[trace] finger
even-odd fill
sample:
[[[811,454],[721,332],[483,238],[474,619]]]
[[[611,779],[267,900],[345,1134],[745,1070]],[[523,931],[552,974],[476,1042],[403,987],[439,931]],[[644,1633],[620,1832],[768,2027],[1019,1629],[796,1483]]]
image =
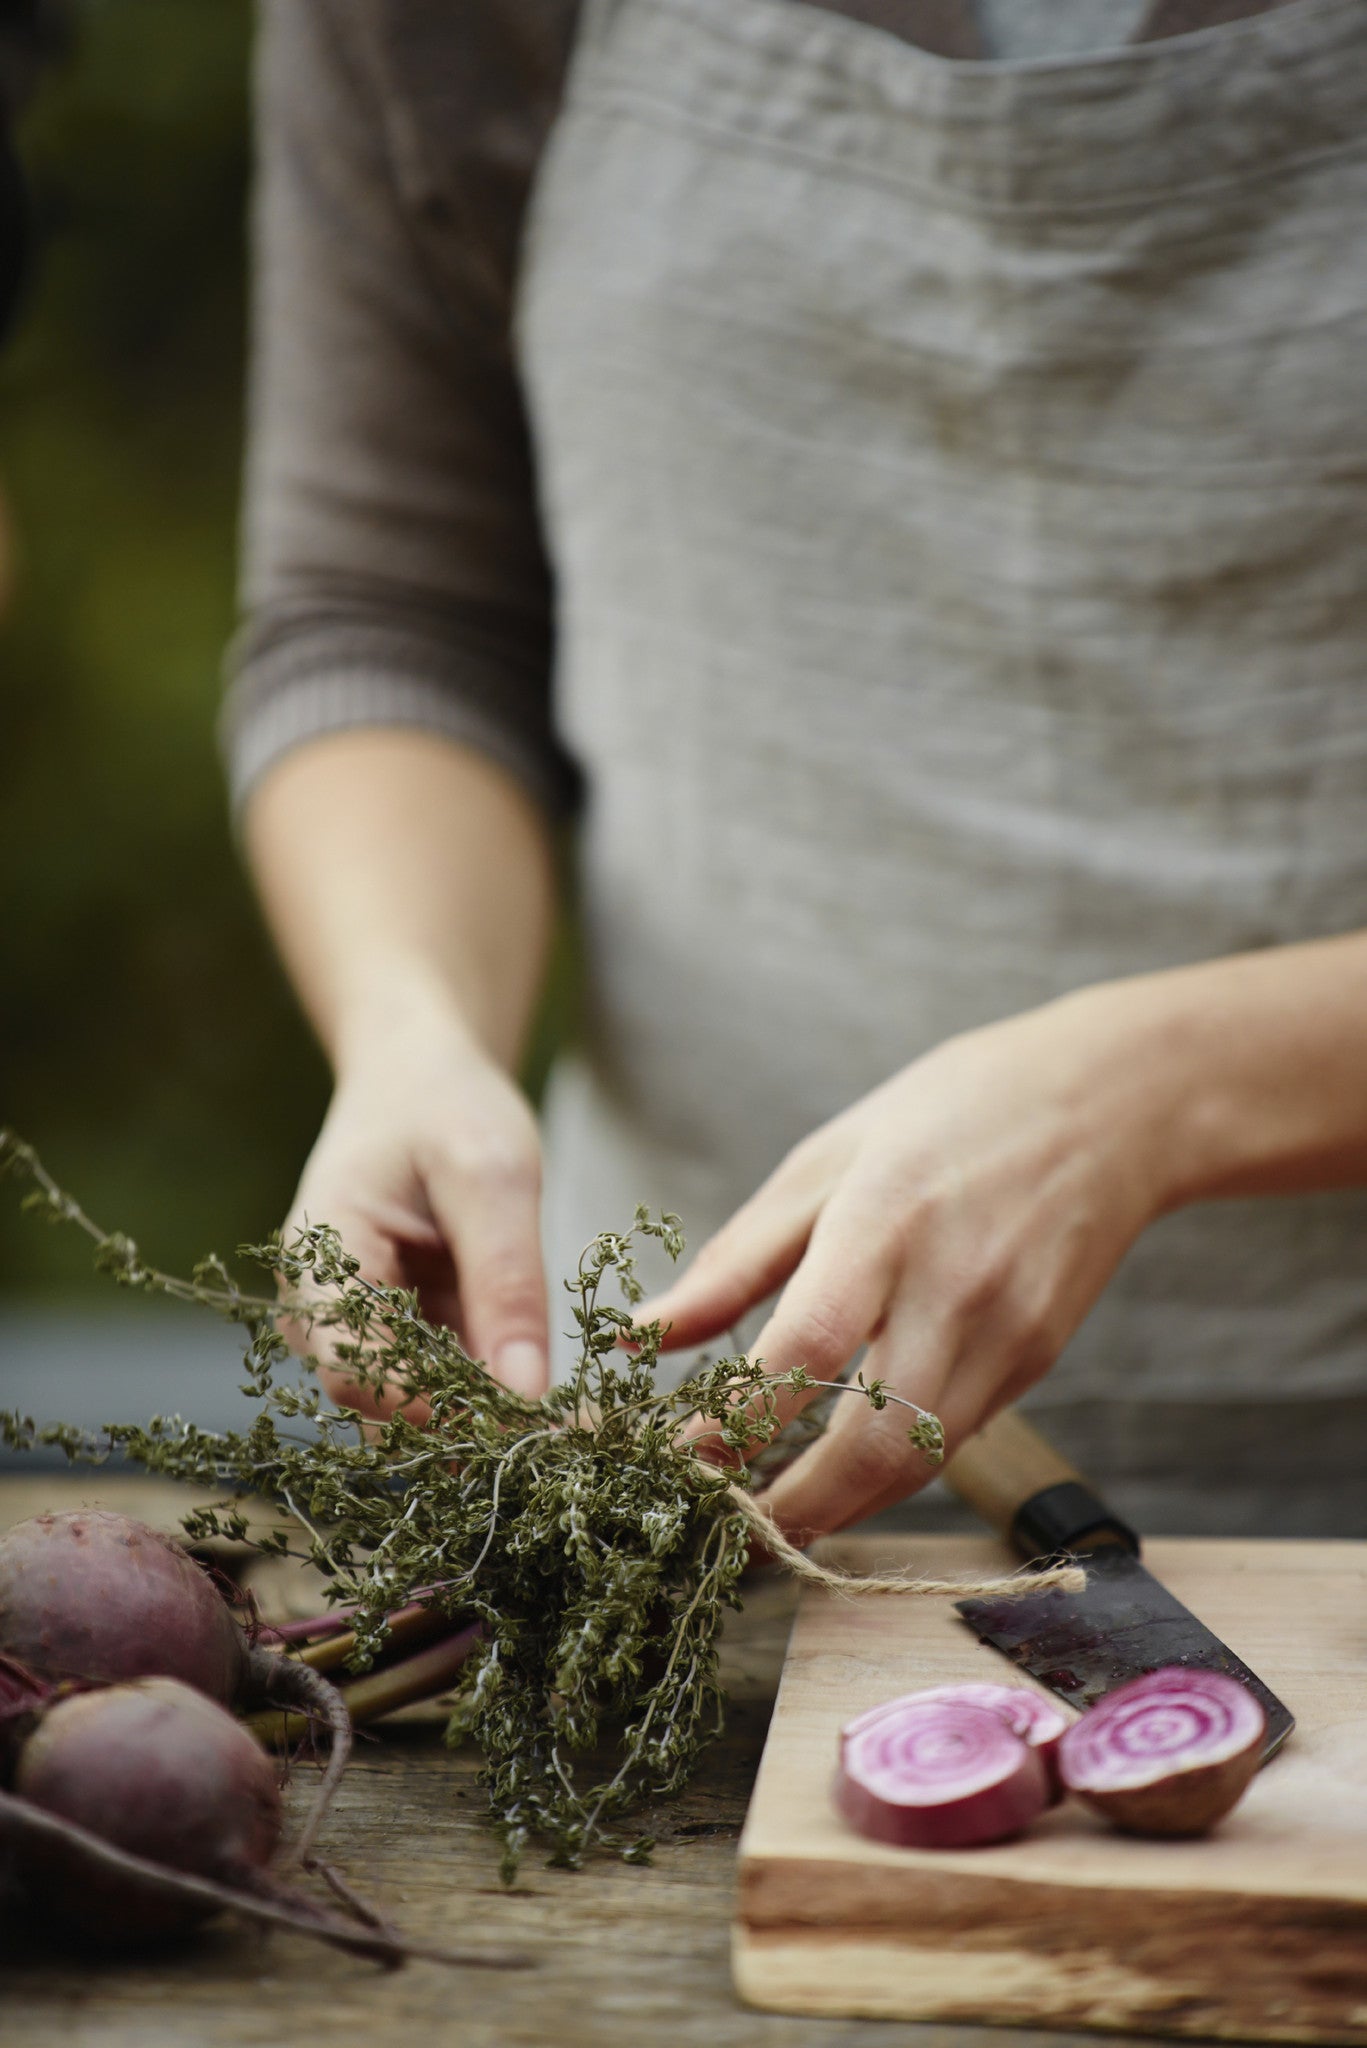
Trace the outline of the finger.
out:
[[[405,1241],[399,1246],[404,1285],[416,1291],[422,1316],[430,1324],[455,1331],[461,1327],[462,1317],[454,1266],[450,1250],[434,1229],[432,1246],[416,1245]]]
[[[990,1377],[991,1392],[980,1389],[958,1404],[948,1392],[941,1398],[937,1412],[945,1431],[946,1458],[936,1465],[918,1456],[908,1465],[899,1465],[884,1490],[865,1498],[859,1506],[839,1519],[832,1519],[829,1534],[897,1506],[942,1476],[944,1464],[964,1442],[1001,1410],[1018,1400],[1035,1382],[1035,1374],[1025,1371],[1002,1382],[995,1360],[989,1375],[984,1375],[984,1390]],[[912,1418],[904,1413],[904,1419],[909,1425]]]
[[[909,1292],[902,1294],[865,1360],[864,1377],[888,1381],[890,1389],[941,1420],[947,1457],[996,1413],[1026,1392],[1044,1370],[1036,1337],[1004,1312],[969,1323],[954,1315],[932,1330]],[[810,1541],[895,1506],[931,1482],[941,1472],[908,1439],[914,1418],[895,1401],[879,1412],[853,1391],[841,1403],[825,1435],[780,1475],[763,1499],[793,1541]]]
[[[424,1427],[431,1418],[431,1407],[423,1398],[405,1395],[397,1382],[390,1382],[391,1391],[357,1381],[343,1365],[328,1365],[320,1360],[317,1370],[319,1382],[337,1406],[351,1410],[370,1421],[385,1422],[402,1413],[406,1421],[417,1427]]]
[[[429,1197],[455,1260],[465,1346],[472,1356],[485,1362],[494,1379],[528,1399],[540,1399],[549,1384],[548,1312],[540,1236],[540,1184],[536,1157],[517,1154],[472,1171],[455,1165],[429,1173]]]
[[[882,1321],[894,1282],[895,1247],[878,1242],[871,1218],[852,1204],[831,1203],[823,1212],[802,1259],[752,1348],[751,1358],[762,1361],[771,1380],[801,1365],[814,1381],[837,1381],[851,1359]],[[772,1392],[779,1429],[804,1408],[820,1389],[776,1389]],[[718,1435],[718,1424],[702,1417],[684,1432],[702,1448]],[[751,1438],[744,1454],[748,1457],[773,1438],[775,1427],[767,1424]]]
[[[762,1497],[764,1505],[792,1541],[803,1544],[844,1527],[902,1499],[932,1480],[939,1468],[911,1443],[909,1432],[916,1418],[897,1400],[878,1410],[855,1387],[840,1397],[825,1433],[778,1476]],[[952,1356],[947,1332],[930,1332],[922,1319],[919,1331],[907,1306],[899,1305],[882,1336],[871,1348],[863,1367],[866,1379],[883,1378],[890,1351],[905,1363],[911,1342],[916,1340],[922,1357],[914,1375],[901,1371],[895,1391],[929,1412],[939,1413]]]
[[[338,1346],[349,1340],[346,1331],[320,1323],[311,1323],[307,1314],[281,1321],[280,1330],[295,1351],[314,1360],[319,1382],[334,1402],[375,1420],[387,1420],[400,1411],[415,1425],[423,1425],[431,1413],[426,1401],[404,1398],[398,1387],[391,1393],[361,1382],[337,1357]],[[361,1276],[377,1285],[388,1287],[404,1285],[398,1250],[393,1240],[369,1218],[331,1201],[325,1207],[334,1219],[344,1250],[359,1260]],[[322,1309],[333,1298],[329,1290],[307,1282],[297,1293],[303,1307],[314,1301]],[[307,1215],[301,1210],[291,1217],[285,1228],[285,1240],[307,1223]]]
[[[332,1291],[307,1272],[292,1284],[281,1278],[277,1287],[283,1299],[299,1306],[300,1313],[282,1316],[276,1328],[297,1355],[312,1358],[321,1367],[330,1366],[337,1344],[345,1335],[314,1319],[310,1311],[323,1311],[332,1298]],[[344,1252],[358,1259],[363,1276],[381,1285],[392,1284],[393,1247],[358,1214],[343,1212],[343,1205],[327,1200],[321,1209],[338,1232]],[[313,1203],[301,1194],[282,1228],[282,1241],[287,1247],[312,1224]]]
[[[796,1152],[698,1250],[685,1273],[664,1292],[635,1312],[637,1324],[658,1321],[669,1325],[663,1349],[671,1350],[705,1342],[731,1328],[748,1310],[774,1293],[793,1273],[807,1245],[814,1223],[829,1192],[828,1174]]]
[[[376,1421],[387,1421],[399,1413],[420,1428],[432,1413],[426,1401],[405,1393],[400,1380],[391,1376],[383,1386],[357,1378],[356,1372],[336,1356],[340,1343],[353,1340],[345,1329],[331,1329],[326,1325],[295,1325],[302,1335],[288,1339],[302,1355],[312,1358],[318,1379],[332,1400]],[[342,1236],[342,1245],[361,1260],[361,1276],[377,1286],[401,1286],[405,1283],[391,1245],[378,1237],[368,1246],[363,1231],[349,1231]],[[330,1296],[322,1289],[319,1305],[326,1305]]]

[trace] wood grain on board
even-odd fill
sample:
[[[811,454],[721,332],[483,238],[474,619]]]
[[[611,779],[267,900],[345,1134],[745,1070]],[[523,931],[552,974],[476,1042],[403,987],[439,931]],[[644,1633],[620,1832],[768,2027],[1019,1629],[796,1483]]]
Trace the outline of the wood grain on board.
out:
[[[1367,2044],[1367,1543],[1152,1540],[1144,1553],[1152,1571],[1265,1679],[1297,1715],[1297,1731],[1218,1830],[1199,1842],[1151,1842],[1119,1835],[1073,1800],[1046,1816],[1022,1839],[995,1847],[946,1853],[898,1849],[859,1838],[834,1814],[829,1795],[840,1725],[882,1699],[929,1684],[979,1677],[1034,1683],[975,1640],[943,1600],[858,1599],[804,1590],[742,1845],[733,1959],[737,1988],[750,2003],[774,2011],[1288,2040]],[[857,1539],[830,1548],[842,1568],[981,1569],[1001,1564],[993,1539]]]

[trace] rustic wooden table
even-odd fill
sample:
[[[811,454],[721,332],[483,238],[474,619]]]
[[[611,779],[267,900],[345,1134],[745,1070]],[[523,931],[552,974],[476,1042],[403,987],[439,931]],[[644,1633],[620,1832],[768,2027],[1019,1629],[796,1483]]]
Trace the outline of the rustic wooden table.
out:
[[[394,1975],[305,1941],[220,1923],[170,1955],[94,1961],[45,1946],[30,1925],[0,1923],[0,2041],[13,2048],[343,2048],[407,2040],[426,2048],[703,2048],[1044,2048],[1066,2037],[1033,2032],[780,2017],[744,2009],[731,1988],[728,1953],[735,1850],[781,1667],[794,1598],[789,1584],[760,1578],[729,1629],[724,1654],[729,1723],[690,1791],[646,1818],[660,1845],[648,1869],[603,1860],[576,1874],[528,1863],[512,1891],[499,1885],[492,1840],[482,1826],[476,1755],[442,1748],[440,1712],[416,1708],[360,1744],[330,1820],[325,1846],[341,1868],[417,1938],[512,1943],[531,1954],[535,1966],[520,1972],[455,1971],[419,1962]],[[0,1480],[0,1527],[46,1505],[117,1496],[113,1484]],[[150,1496],[141,1488],[127,1505],[141,1513]]]

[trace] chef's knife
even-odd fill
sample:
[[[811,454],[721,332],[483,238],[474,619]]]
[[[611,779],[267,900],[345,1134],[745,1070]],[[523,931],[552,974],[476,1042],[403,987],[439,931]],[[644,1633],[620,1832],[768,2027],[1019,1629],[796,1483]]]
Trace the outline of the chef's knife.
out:
[[[1248,1686],[1268,1717],[1264,1760],[1274,1753],[1294,1727],[1294,1718],[1258,1676],[1153,1577],[1140,1560],[1140,1539],[1065,1460],[1015,1411],[1004,1411],[956,1452],[943,1474],[955,1491],[1029,1559],[1074,1554],[1087,1571],[1086,1589],[1073,1595],[1056,1588],[1003,1600],[965,1599],[955,1605],[981,1641],[991,1644],[1070,1704],[1084,1709],[1121,1682],[1164,1666],[1181,1665],[1226,1673]]]

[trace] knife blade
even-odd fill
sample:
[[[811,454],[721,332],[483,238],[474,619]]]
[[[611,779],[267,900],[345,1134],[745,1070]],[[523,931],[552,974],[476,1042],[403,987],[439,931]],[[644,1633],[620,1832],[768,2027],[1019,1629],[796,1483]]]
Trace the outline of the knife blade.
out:
[[[1019,1414],[1005,1410],[956,1453],[943,1475],[960,1497],[1009,1538],[1024,1557],[1042,1559],[1072,1553],[1087,1571],[1087,1584],[1080,1594],[1055,1588],[1002,1600],[968,1599],[954,1603],[971,1630],[1076,1708],[1088,1707],[1120,1683],[1164,1666],[1183,1665],[1233,1676],[1257,1697],[1268,1720],[1263,1762],[1278,1750],[1295,1725],[1292,1714],[1255,1672],[1149,1573],[1140,1556],[1140,1538]]]

